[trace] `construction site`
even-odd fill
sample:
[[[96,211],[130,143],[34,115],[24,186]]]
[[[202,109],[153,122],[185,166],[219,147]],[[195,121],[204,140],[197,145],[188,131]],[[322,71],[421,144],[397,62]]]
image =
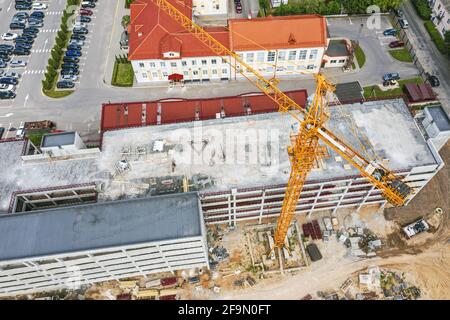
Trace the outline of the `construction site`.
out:
[[[317,85],[314,94],[301,90],[282,93],[275,79],[266,79],[199,27],[187,20],[190,32],[217,54],[224,53],[254,75],[253,82],[261,91],[236,96],[207,99],[165,99],[156,101],[108,103],[102,106],[101,141],[99,146],[87,147],[76,131],[46,133],[38,146],[28,138],[0,140],[0,213],[0,296],[6,299],[103,299],[120,300],[145,299],[154,300],[193,299],[388,299],[403,300],[448,298],[450,284],[448,238],[449,195],[450,121],[438,103],[413,109],[407,99],[399,97],[361,101],[340,101],[334,94],[334,86],[321,74],[314,75]],[[182,21],[186,19],[166,2],[160,9]],[[427,274],[434,269],[439,276]]]

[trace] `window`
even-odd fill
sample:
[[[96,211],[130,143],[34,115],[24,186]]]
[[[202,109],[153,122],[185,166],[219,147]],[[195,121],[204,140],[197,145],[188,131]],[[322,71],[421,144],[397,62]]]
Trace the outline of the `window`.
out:
[[[167,72],[163,72],[163,76],[166,77],[168,76],[168,73]]]
[[[299,60],[305,60],[307,55],[307,50],[300,50],[299,55]]]
[[[207,75],[208,74],[208,70],[204,70],[202,71],[203,75]]]
[[[189,72],[188,74],[188,71],[183,71],[183,75],[186,76],[188,76]]]
[[[254,60],[254,53],[247,53],[247,62],[252,63]]]
[[[213,64],[217,64],[217,60],[216,59],[212,59],[211,62]]]
[[[338,61],[336,60],[331,60],[330,63],[336,63]]]
[[[193,73],[193,75],[198,75],[198,71],[196,70],[194,70]]]
[[[284,61],[286,57],[286,52],[284,51],[280,51],[278,55],[278,60],[280,61]]]
[[[337,62],[341,63],[344,63],[345,61],[345,59],[342,59]]]
[[[147,74],[146,73],[142,73],[142,78],[146,78],[145,79],[147,78]]]
[[[202,61],[202,65],[207,65],[207,60],[202,60],[201,63]]]
[[[171,52],[172,53],[169,53],[170,58],[171,57],[174,57],[175,55],[175,54]]]
[[[265,52],[258,52],[257,55],[257,62],[264,62],[265,58]]]
[[[267,61],[270,62],[274,62],[275,60],[275,52],[271,51],[268,53],[268,57]]]
[[[308,70],[312,70],[315,69],[315,65],[308,65],[307,68]]]
[[[313,60],[317,58],[318,50],[316,49],[312,49],[314,50],[311,50],[309,57],[310,60]]]
[[[186,61],[182,61],[182,66],[187,66],[187,62]]]
[[[291,61],[296,59],[297,51],[295,50],[291,51],[289,51],[289,52],[288,60],[292,60]]]
[[[140,68],[144,68],[144,63],[139,63]]]
[[[193,66],[196,65],[196,60],[192,60],[191,63]]]
[[[153,62],[150,62],[150,66],[151,68],[155,68],[156,66],[157,65]]]
[[[160,66],[163,67],[165,67],[165,65],[166,67],[165,62],[160,62]]]
[[[217,73],[217,69],[212,69],[212,73],[213,75],[217,75],[218,71]]]
[[[158,78],[158,73],[157,72],[153,72],[152,75],[153,78]]]
[[[177,67],[177,63],[175,62],[171,62],[171,67]]]
[[[228,70],[226,69],[222,69],[222,74],[227,74]]]

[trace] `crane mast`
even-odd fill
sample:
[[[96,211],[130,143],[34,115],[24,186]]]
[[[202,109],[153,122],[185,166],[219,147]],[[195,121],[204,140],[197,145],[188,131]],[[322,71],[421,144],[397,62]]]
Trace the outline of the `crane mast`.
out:
[[[314,74],[317,85],[313,99],[305,108],[301,107],[278,88],[276,79],[267,79],[241,59],[239,55],[227,48],[166,0],[150,0],[174,20],[185,30],[192,34],[218,56],[228,56],[229,58],[224,58],[234,70],[249,80],[279,106],[279,112],[288,113],[299,122],[299,130],[293,145],[288,148],[288,154],[292,167],[275,233],[275,244],[279,249],[283,246],[289,226],[295,215],[297,204],[306,179],[313,167],[315,160],[320,157],[319,146],[319,139],[359,170],[362,176],[367,178],[374,186],[381,190],[384,198],[395,206],[402,206],[412,192],[411,188],[378,162],[370,162],[323,126],[329,117],[326,109],[328,105],[328,94],[334,91],[334,86],[321,74]],[[245,74],[250,73],[251,77]]]

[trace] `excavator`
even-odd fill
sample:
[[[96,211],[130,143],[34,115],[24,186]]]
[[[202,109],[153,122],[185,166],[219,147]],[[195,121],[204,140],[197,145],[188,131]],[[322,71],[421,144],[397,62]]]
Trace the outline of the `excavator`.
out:
[[[323,156],[319,143],[320,140],[360,171],[361,176],[366,178],[377,188],[382,192],[382,196],[393,206],[402,206],[411,195],[413,190],[403,181],[377,160],[368,160],[325,127],[326,122],[329,118],[327,111],[330,98],[335,89],[334,85],[321,73],[313,74],[316,82],[316,88],[312,99],[306,107],[300,106],[277,87],[279,81],[274,77],[267,79],[249,65],[236,53],[227,48],[166,0],[150,0],[175,21],[186,31],[190,33],[217,55],[225,58],[232,68],[251,82],[277,104],[281,113],[288,113],[298,121],[299,129],[294,142],[287,150],[291,164],[291,170],[280,214],[278,218],[274,237],[275,247],[281,249],[284,245],[288,230],[295,215],[297,205],[305,182],[317,159]]]

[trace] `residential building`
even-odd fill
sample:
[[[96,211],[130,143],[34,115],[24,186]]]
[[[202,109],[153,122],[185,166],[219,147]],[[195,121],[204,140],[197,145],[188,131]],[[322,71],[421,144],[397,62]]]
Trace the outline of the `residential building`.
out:
[[[270,0],[272,7],[278,7],[282,4],[288,4],[288,0]]]
[[[240,73],[236,73],[227,61],[234,61],[228,56],[217,56],[200,41],[191,34],[182,29],[176,22],[149,0],[137,0],[131,6],[131,22],[129,28],[129,58],[132,63],[137,83],[167,83],[175,78],[181,79],[185,82],[199,82],[229,80],[243,78]],[[327,43],[327,35],[325,18],[315,15],[274,17],[250,19],[241,19],[229,20],[228,27],[205,27],[204,29],[223,45],[239,54],[246,62],[266,76],[271,76],[276,72],[278,76],[301,75],[300,71],[318,72]],[[191,0],[177,1],[170,2],[187,16],[192,18]]]
[[[444,37],[446,32],[450,30],[450,0],[429,0],[429,4],[432,10],[431,19],[435,25],[440,34]]]
[[[228,15],[228,0],[193,0],[193,6],[192,4],[193,11],[193,15],[197,17],[198,16],[205,16]]]
[[[172,272],[182,269],[208,267],[208,256],[205,229],[197,193],[184,193],[176,195],[154,197],[75,206],[34,212],[0,215],[0,296],[15,295],[66,288],[75,289],[87,284],[136,276],[146,276],[151,273]]]

